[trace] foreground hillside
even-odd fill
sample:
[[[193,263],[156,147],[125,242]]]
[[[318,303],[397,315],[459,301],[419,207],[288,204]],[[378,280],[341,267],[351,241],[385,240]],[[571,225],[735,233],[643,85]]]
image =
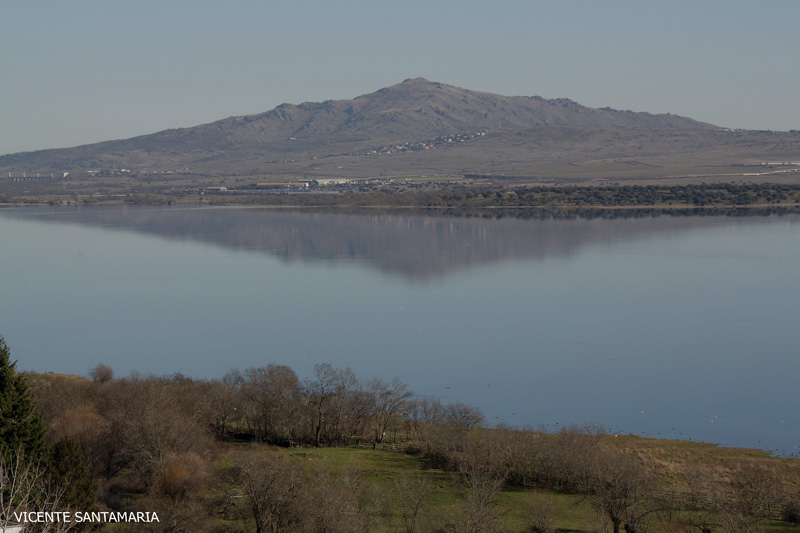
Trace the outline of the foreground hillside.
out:
[[[259,532],[264,531],[352,532],[609,531],[689,532],[800,531],[800,464],[796,458],[776,458],[757,450],[721,449],[713,445],[612,435],[571,427],[554,434],[509,428],[484,429],[481,412],[462,403],[444,404],[435,398],[416,398],[405,383],[360,379],[351,371],[318,364],[313,377],[301,381],[289,367],[276,365],[231,372],[220,380],[196,381],[183,376],[114,378],[111,369],[100,364],[92,373],[93,380],[48,374],[26,376],[49,431],[49,442],[68,443],[83,451],[85,466],[72,466],[71,475],[91,478],[93,504],[83,503],[84,510],[156,513],[160,521],[98,528],[111,531]]]

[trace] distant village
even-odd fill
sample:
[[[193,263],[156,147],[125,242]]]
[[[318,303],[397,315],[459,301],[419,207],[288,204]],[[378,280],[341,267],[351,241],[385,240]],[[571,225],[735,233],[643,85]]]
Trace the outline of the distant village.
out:
[[[482,131],[481,132],[465,133],[461,133],[438,137],[432,140],[385,146],[368,152],[356,155],[370,155],[398,153],[412,151],[421,151],[434,149],[440,147],[444,147],[468,141],[478,137],[484,136],[488,132]]]
[[[242,194],[285,194],[312,191],[325,192],[341,192],[359,190],[398,182],[396,178],[386,177],[352,179],[340,178],[323,178],[307,179],[290,182],[271,182],[257,183],[245,186],[234,187],[215,186],[189,190],[185,192],[197,192],[201,194],[227,193]]]

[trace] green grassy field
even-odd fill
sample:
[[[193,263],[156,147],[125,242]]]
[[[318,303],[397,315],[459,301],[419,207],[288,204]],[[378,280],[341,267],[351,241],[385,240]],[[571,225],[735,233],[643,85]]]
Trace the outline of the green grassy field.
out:
[[[460,487],[463,475],[434,468],[428,468],[422,459],[397,450],[343,447],[314,449],[280,449],[280,453],[309,468],[321,463],[331,466],[332,470],[354,469],[362,473],[365,481],[379,487],[386,500],[386,514],[383,518],[380,531],[403,531],[397,481],[404,478],[413,480],[420,476],[429,480],[435,492],[422,516],[423,531],[432,531],[447,518],[464,513]],[[588,533],[605,530],[606,522],[595,510],[588,499],[582,496],[504,484],[497,500],[499,520],[502,531],[518,533],[531,531],[526,520],[526,511],[533,502],[542,502],[551,509],[556,533]],[[775,458],[760,450],[724,448],[711,444],[622,436],[615,441],[621,447],[635,450],[665,464],[672,462],[696,462],[710,464],[721,464],[732,461],[751,460],[767,461],[796,468],[798,459]],[[669,521],[666,513],[654,513],[646,531],[665,533],[691,530],[678,528],[677,523]],[[800,526],[777,521],[763,520],[759,530],[766,533],[779,533],[800,532]]]

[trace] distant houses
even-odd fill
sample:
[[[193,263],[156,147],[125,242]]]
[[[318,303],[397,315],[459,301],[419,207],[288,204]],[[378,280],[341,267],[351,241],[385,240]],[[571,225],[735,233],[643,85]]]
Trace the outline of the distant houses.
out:
[[[287,183],[257,183],[256,187],[260,189],[305,189],[309,188],[309,182],[289,182]]]
[[[761,162],[761,166],[773,167],[786,166],[800,166],[800,161],[768,161],[766,162]]]

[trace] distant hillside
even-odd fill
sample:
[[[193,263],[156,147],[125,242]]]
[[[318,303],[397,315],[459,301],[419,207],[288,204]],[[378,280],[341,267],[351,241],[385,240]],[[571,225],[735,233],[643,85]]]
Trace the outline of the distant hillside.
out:
[[[0,170],[7,172],[53,172],[127,168],[135,170],[180,168],[189,167],[196,171],[220,172],[221,166],[235,172],[240,166],[245,171],[275,160],[310,160],[317,156],[338,155],[376,148],[389,143],[404,143],[469,132],[520,130],[549,125],[568,125],[577,127],[712,131],[715,126],[675,115],[588,108],[568,99],[546,99],[535,96],[505,96],[468,90],[417,78],[349,100],[293,105],[285,104],[261,114],[229,118],[195,127],[167,130],[149,135],[70,148],[12,154],[0,157]]]

